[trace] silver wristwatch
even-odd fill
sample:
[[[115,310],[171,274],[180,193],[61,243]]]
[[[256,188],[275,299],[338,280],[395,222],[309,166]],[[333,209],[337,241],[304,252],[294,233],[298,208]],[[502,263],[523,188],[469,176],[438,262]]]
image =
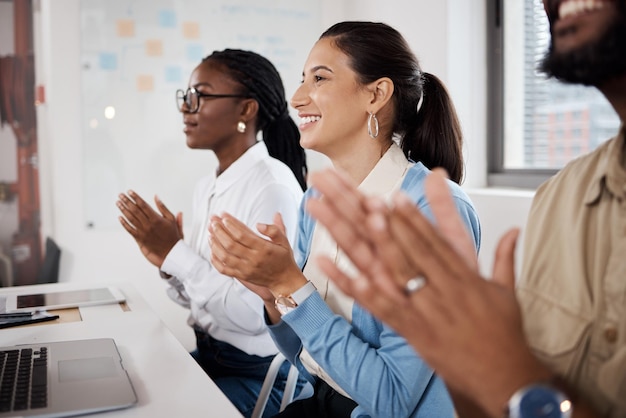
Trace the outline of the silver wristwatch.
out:
[[[572,415],[572,402],[564,392],[557,388],[549,384],[534,384],[522,388],[513,394],[507,405],[507,414],[504,415],[509,418],[570,418]]]

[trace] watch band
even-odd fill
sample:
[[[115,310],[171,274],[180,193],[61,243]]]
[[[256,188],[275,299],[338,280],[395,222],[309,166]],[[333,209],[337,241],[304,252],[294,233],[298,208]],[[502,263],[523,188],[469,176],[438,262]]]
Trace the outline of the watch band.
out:
[[[312,282],[308,281],[306,284],[299,289],[288,296],[280,295],[275,299],[275,306],[278,311],[283,315],[290,312],[302,303],[312,294],[317,290]]]

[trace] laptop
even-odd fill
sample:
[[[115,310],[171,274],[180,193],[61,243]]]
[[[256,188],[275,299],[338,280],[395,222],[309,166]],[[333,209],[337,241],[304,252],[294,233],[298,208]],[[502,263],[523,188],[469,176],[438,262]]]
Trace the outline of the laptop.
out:
[[[0,417],[66,417],[126,408],[136,404],[137,397],[123,364],[114,340],[110,338],[102,338],[0,347]]]

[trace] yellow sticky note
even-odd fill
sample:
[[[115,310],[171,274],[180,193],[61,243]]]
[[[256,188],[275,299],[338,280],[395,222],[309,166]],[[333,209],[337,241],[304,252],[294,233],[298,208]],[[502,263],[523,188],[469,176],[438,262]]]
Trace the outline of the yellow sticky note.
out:
[[[135,37],[135,24],[134,20],[126,19],[119,19],[116,24],[117,30],[117,35],[120,37]]]
[[[144,92],[153,91],[154,89],[154,80],[152,75],[147,75],[143,74],[145,75],[138,75],[136,81],[137,86],[137,90],[140,92]]]
[[[152,39],[154,40],[147,40],[145,43],[145,51],[147,56],[162,56],[163,54],[163,42],[160,40]]]
[[[200,36],[200,31],[198,22],[183,22],[183,37],[187,39],[198,39]]]

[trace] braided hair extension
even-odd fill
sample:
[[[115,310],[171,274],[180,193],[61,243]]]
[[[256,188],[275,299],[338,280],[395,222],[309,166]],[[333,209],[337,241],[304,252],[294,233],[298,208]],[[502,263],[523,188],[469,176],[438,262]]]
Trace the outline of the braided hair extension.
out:
[[[283,84],[280,75],[272,63],[262,56],[254,52],[236,49],[226,49],[222,51],[215,51],[210,55],[203,59],[203,62],[210,60],[224,65],[231,73],[232,78],[241,84],[246,89],[243,93],[258,101],[259,107],[257,129],[262,131],[262,136],[270,155],[286,164],[292,171],[303,190],[307,189],[306,178],[308,171],[305,152],[300,145],[300,134],[295,122],[290,118]]]

